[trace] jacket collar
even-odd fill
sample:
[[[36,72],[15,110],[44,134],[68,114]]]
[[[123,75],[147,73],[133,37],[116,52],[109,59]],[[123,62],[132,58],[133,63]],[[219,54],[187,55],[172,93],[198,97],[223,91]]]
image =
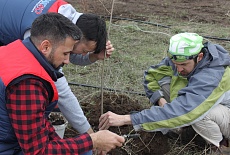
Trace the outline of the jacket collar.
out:
[[[30,38],[31,37],[29,37],[22,41],[22,42],[27,49],[31,52],[41,65],[46,71],[50,76],[52,79],[52,80],[56,82],[58,78],[60,78],[64,75],[58,71],[59,70],[54,69],[44,56],[36,47],[32,42]]]

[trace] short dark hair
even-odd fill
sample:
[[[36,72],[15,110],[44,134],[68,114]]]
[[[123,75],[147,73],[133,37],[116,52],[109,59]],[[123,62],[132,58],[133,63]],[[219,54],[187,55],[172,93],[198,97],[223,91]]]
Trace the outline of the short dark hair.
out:
[[[31,31],[31,39],[34,41],[48,39],[54,43],[58,43],[65,40],[67,37],[71,37],[75,40],[80,40],[82,37],[82,33],[81,31],[74,23],[64,16],[58,13],[45,13],[47,14],[43,14],[36,18],[32,24]]]
[[[205,43],[204,46],[194,59],[193,59],[196,64],[197,62],[197,58],[199,53],[203,53],[203,57],[204,56],[208,53],[208,49],[209,48],[205,47]]]
[[[77,21],[76,24],[81,30],[85,39],[88,41],[95,41],[96,43],[96,48],[94,52],[95,53],[100,53],[100,52],[105,50],[106,48],[107,34],[106,25],[105,21],[98,16],[99,15],[91,14],[82,14]]]

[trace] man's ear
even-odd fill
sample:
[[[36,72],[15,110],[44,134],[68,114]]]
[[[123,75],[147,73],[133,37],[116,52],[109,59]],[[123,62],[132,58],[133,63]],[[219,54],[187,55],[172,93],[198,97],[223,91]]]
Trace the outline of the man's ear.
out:
[[[204,54],[205,53],[201,52],[198,54],[197,61],[198,62],[200,62],[203,58]]]
[[[45,57],[50,54],[51,50],[52,50],[52,46],[49,40],[43,40],[40,45],[40,50]]]

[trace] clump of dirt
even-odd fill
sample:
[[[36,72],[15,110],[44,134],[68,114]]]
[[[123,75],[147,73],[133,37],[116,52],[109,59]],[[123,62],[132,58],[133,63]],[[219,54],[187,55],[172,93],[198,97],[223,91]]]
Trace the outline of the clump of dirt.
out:
[[[127,96],[123,94],[111,93],[104,93],[103,96],[103,113],[105,113],[109,111],[115,112],[117,114],[128,114],[131,112],[139,111],[142,109],[143,109],[141,105],[137,100],[133,100]],[[86,117],[88,118],[91,125],[95,127],[95,130],[98,130],[97,125],[98,127],[99,122],[99,118],[101,114],[101,94],[97,94],[91,99],[93,102],[93,104],[90,104],[86,102],[85,103],[81,103],[84,113],[88,114],[90,115]]]
[[[61,125],[65,123],[66,122],[64,116],[59,112],[51,112],[48,117],[48,119],[51,123],[53,125]]]
[[[125,143],[121,148],[117,148],[113,150],[108,153],[110,155],[128,155],[126,154],[133,155],[160,155],[164,154],[168,152],[170,148],[168,142],[168,138],[164,136],[161,132],[138,132],[134,131],[133,127],[129,125],[125,125],[127,126],[117,127],[110,127],[109,130],[116,133],[120,135],[139,134],[140,136],[135,138],[127,139]],[[134,100],[127,96],[123,94],[109,93],[104,93],[103,98],[103,112],[106,113],[107,111],[111,111],[117,114],[128,114],[131,112],[139,111],[143,109],[144,107],[136,100]],[[85,103],[81,103],[83,111],[86,113],[90,123],[95,131],[98,131],[99,118],[101,114],[101,95],[99,94],[93,97],[94,104]]]

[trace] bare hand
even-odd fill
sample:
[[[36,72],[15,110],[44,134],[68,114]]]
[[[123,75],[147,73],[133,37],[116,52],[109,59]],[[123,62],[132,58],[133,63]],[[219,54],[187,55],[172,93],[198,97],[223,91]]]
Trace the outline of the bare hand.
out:
[[[99,119],[99,130],[107,129],[111,126],[121,126],[127,124],[131,124],[131,120],[130,115],[118,115],[114,113],[109,111],[109,112],[106,113],[102,115],[101,116]]]
[[[105,151],[97,150],[96,155],[106,155],[108,153]]]
[[[96,54],[92,52],[90,53],[89,54],[89,58],[91,62],[96,62],[98,60],[104,60],[105,56],[107,58],[111,56],[113,51],[114,51],[113,45],[112,45],[110,41],[107,41],[106,46],[106,50],[105,51],[101,51],[101,52]],[[105,54],[106,51],[106,56]]]
[[[95,133],[90,134],[91,138],[92,138],[93,144],[94,149],[98,149],[105,153],[105,152],[109,152],[110,150],[115,148],[117,147],[121,147],[122,145],[125,141],[124,137],[118,135],[108,130],[102,130],[100,131],[99,131]]]
[[[90,127],[87,131],[88,134],[94,133],[93,129]]]
[[[162,107],[168,102],[163,98],[160,98],[158,101],[158,105]]]
[[[114,51],[114,50],[113,46],[110,41],[107,41],[106,46],[106,56],[107,58],[111,56],[113,51]]]
[[[109,57],[113,54],[112,53],[114,50],[113,46],[110,41],[107,41],[106,46],[106,50],[97,54],[94,55],[97,57],[97,60],[103,60],[105,57],[105,55],[107,59]],[[106,51],[106,56],[105,54]]]

